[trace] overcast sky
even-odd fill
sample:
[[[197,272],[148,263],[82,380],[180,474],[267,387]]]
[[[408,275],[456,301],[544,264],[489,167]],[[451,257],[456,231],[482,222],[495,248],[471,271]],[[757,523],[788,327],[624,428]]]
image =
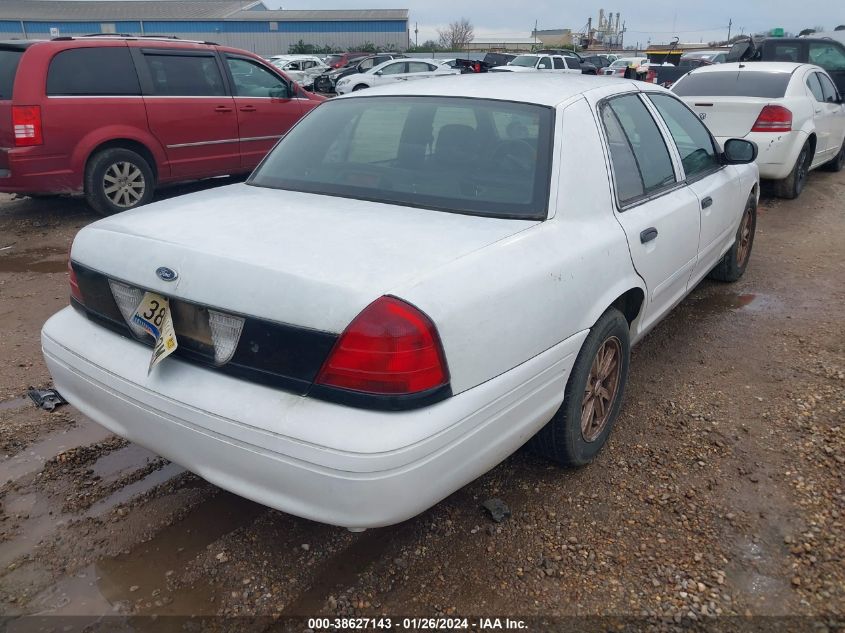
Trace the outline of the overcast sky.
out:
[[[710,41],[727,37],[729,19],[733,20],[732,34],[755,32],[781,27],[794,32],[820,25],[830,30],[845,21],[842,0],[706,0],[695,2],[680,0],[603,0],[609,3],[550,0],[523,2],[516,0],[398,0],[325,0],[318,6],[307,0],[265,0],[265,5],[271,8],[300,9],[330,9],[406,8],[410,10],[411,40],[415,21],[419,26],[419,42],[436,38],[436,28],[464,16],[474,24],[476,36],[510,35],[528,38],[536,20],[539,29],[571,28],[574,32],[582,30],[591,14],[595,26],[599,9],[621,13],[621,18],[626,24],[625,43],[644,45],[650,38],[653,43],[670,41],[676,34],[684,42]]]

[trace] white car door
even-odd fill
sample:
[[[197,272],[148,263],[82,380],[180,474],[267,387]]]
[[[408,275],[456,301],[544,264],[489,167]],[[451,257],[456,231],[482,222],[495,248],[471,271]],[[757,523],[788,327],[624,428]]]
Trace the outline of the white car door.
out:
[[[813,162],[817,164],[824,162],[831,153],[832,145],[831,135],[835,116],[830,116],[826,106],[824,93],[819,73],[811,70],[805,74],[804,82],[806,95],[810,101],[813,114],[813,126],[816,132],[816,148]]]
[[[406,72],[407,62],[402,60],[398,60],[394,62],[389,63],[373,73],[373,77],[371,82],[373,86],[405,80],[407,79]]]
[[[667,131],[675,146],[685,182],[700,202],[700,232],[697,259],[689,283],[693,286],[714,267],[732,242],[749,192],[742,192],[734,168],[720,163],[718,146],[705,125],[679,98],[663,93],[648,93],[647,97],[666,126]]]
[[[677,173],[665,140],[654,118],[637,92],[600,101],[598,112],[608,151],[618,209],[617,218],[626,233],[633,265],[646,284],[648,294],[641,321],[643,329],[647,330],[664,314],[680,301],[686,293],[691,272],[695,264],[699,239],[699,200]]]
[[[829,150],[826,156],[828,160],[832,159],[838,152],[842,146],[845,138],[845,106],[840,101],[840,96],[833,82],[825,72],[816,72],[821,85],[824,97],[824,102],[822,106],[825,124],[829,132]]]

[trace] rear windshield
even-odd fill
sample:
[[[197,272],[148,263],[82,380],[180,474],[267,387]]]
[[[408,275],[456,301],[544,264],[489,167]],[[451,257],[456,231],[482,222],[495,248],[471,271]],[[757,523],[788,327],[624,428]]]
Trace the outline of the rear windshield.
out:
[[[343,55],[332,55],[327,58],[326,63],[326,64],[331,65],[333,65],[341,62],[345,59]]]
[[[549,187],[553,110],[539,105],[480,99],[412,96],[406,97],[363,97],[324,102],[292,129],[258,168],[249,181],[252,185],[491,217],[530,219],[545,219]]]
[[[778,98],[783,97],[791,77],[790,73],[778,73],[745,70],[733,72],[708,72],[694,73],[687,75],[673,85],[672,91],[681,96],[709,96],[716,97],[729,96],[772,98]]]
[[[0,100],[10,100],[12,97],[12,92],[16,73],[19,63],[24,51],[20,50],[0,49]]]

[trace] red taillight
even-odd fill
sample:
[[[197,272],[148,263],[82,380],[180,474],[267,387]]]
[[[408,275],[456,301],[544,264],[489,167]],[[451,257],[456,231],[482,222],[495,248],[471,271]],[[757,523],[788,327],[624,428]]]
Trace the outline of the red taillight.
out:
[[[649,69],[647,73],[647,75],[646,82],[651,83],[657,83],[657,71],[654,69]]]
[[[81,291],[79,285],[77,275],[73,267],[70,259],[68,259],[68,270],[70,290],[72,298],[80,303],[84,303]]]
[[[417,393],[445,385],[448,381],[448,372],[438,333],[434,325],[427,316],[411,305],[393,297],[384,296],[369,305],[349,325],[338,340],[317,376],[316,382],[321,385],[341,388],[365,393],[397,395]]]
[[[751,132],[790,132],[792,129],[792,112],[788,109],[779,105],[766,105],[760,113],[752,128]]]
[[[26,146],[34,146],[43,144],[41,111],[40,106],[12,106],[12,119],[15,143],[17,147]]]

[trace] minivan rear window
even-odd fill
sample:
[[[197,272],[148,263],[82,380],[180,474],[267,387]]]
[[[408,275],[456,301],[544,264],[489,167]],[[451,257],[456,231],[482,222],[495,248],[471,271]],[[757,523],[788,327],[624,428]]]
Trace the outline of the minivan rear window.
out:
[[[729,97],[736,96],[743,97],[780,98],[784,96],[792,74],[783,72],[767,72],[743,70],[734,72],[730,71],[692,73],[685,76],[673,85],[672,91],[679,96],[688,96]]]
[[[24,51],[20,50],[0,49],[0,100],[10,100],[12,96],[14,81],[19,63]]]
[[[251,185],[491,217],[529,219],[545,219],[548,203],[554,109],[534,104],[467,98],[406,96],[342,98],[320,104],[281,140],[250,178]]]

